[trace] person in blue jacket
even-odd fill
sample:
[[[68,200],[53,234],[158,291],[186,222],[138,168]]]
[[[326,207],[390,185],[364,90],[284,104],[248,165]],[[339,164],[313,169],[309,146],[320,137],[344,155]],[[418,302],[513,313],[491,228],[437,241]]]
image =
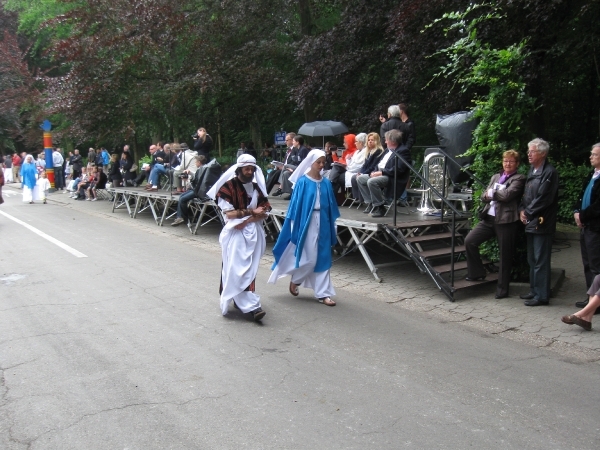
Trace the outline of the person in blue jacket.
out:
[[[290,181],[295,184],[284,224],[278,239],[273,249],[275,260],[269,282],[273,284],[280,278],[291,275],[289,290],[293,296],[299,295],[299,287],[312,289],[319,302],[329,306],[335,306],[336,302],[330,298],[336,293],[330,278],[332,259],[331,247],[336,243],[336,220],[340,215],[331,183],[327,178],[323,178],[321,174],[326,158],[325,152],[321,150],[312,150],[292,174]]]

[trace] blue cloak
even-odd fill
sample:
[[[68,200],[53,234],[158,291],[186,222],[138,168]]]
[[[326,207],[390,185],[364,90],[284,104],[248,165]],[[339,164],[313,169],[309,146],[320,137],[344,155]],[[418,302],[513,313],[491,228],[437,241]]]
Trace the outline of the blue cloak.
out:
[[[23,163],[21,167],[21,177],[23,185],[33,190],[36,184],[36,180],[37,170],[35,163]]]
[[[290,242],[296,245],[295,255],[296,259],[295,265],[298,269],[301,256],[317,194],[317,183],[306,176],[302,176],[295,185],[282,229],[273,250],[275,260],[272,269],[277,265],[284,251]],[[340,215],[336,200],[331,183],[326,177],[321,180],[320,197],[320,232],[318,244],[318,258],[314,272],[322,272],[330,269],[332,261],[331,247],[337,242],[335,222]],[[292,230],[292,220],[295,225]]]

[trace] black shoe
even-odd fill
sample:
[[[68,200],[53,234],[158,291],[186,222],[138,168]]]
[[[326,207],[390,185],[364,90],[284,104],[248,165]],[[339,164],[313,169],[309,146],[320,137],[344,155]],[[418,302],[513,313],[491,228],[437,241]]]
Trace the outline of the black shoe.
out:
[[[271,195],[274,196],[279,196],[283,194],[282,189],[278,188],[280,189],[278,189]]]
[[[549,305],[549,301],[534,300],[532,299],[533,300],[528,300],[524,302],[524,305],[527,306],[542,306]]]
[[[495,297],[495,299],[500,299],[507,298],[508,296],[508,294],[496,294]]]
[[[536,296],[532,293],[530,292],[526,294],[522,294],[521,293],[520,298],[526,300],[530,300],[534,298]]]
[[[371,213],[371,217],[376,218],[382,217],[385,215],[386,211],[384,207],[382,206],[376,206]]]
[[[401,207],[409,207],[409,205],[407,201],[403,199],[399,199],[396,204]]]
[[[578,308],[584,308],[588,305],[589,301],[589,299],[588,299],[584,301],[579,301],[575,303],[575,306]]]
[[[471,278],[467,276],[467,277],[463,278],[467,281],[472,282],[484,281],[485,280],[485,276]]]
[[[253,316],[254,321],[260,321],[266,314],[265,310],[264,312],[260,307],[251,312]]]
[[[363,212],[364,214],[368,214],[369,213],[373,210],[373,206],[371,204],[367,204],[366,208]]]

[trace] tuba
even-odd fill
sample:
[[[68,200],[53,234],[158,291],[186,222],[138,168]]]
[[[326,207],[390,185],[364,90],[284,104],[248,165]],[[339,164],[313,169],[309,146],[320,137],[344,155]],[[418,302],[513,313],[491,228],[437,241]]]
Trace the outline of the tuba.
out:
[[[448,178],[444,176],[445,170],[445,158],[443,154],[436,152],[432,152],[425,157],[422,167],[422,177],[440,193],[444,193],[444,182]],[[431,189],[427,184],[422,187],[422,193],[420,205],[417,210],[423,213],[430,213],[439,212],[441,208],[437,208],[434,204],[434,201],[440,201],[439,197],[433,193]]]

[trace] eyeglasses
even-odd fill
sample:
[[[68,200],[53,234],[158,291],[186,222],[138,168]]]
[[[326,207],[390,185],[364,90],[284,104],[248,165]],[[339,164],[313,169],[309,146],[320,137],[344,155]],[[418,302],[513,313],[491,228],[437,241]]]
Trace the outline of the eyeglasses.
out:
[[[535,153],[539,153],[539,150],[530,150],[526,153],[529,155],[531,155]]]
[[[514,160],[503,160],[503,163],[506,164],[516,164],[516,161]]]
[[[600,153],[591,153],[590,156],[596,157],[600,157]]]

